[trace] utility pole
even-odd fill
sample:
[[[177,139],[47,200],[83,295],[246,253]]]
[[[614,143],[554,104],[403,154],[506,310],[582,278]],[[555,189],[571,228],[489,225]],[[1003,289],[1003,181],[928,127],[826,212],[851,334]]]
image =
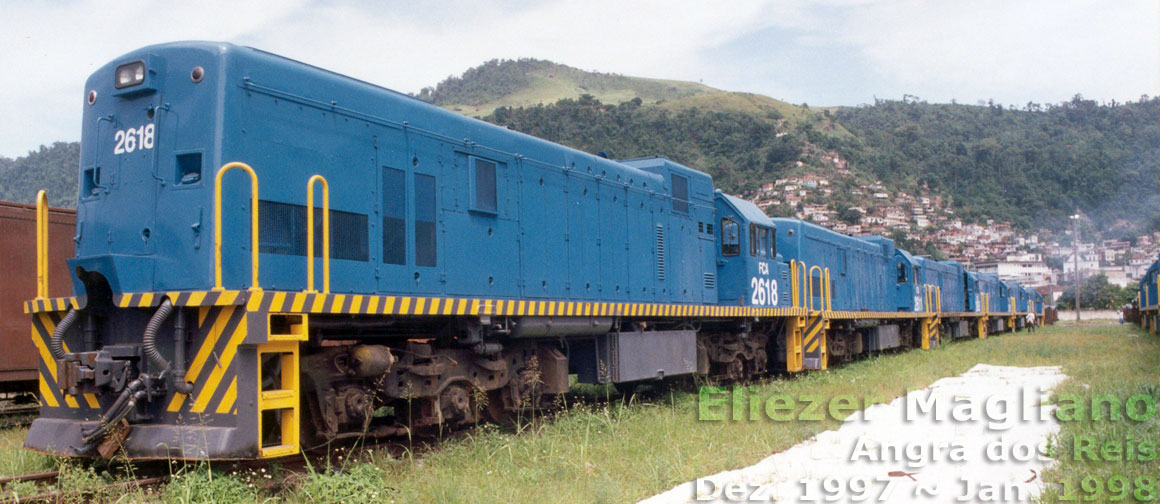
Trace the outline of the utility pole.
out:
[[[1078,259],[1079,253],[1079,242],[1080,242],[1078,225],[1080,217],[1078,207],[1077,208],[1077,213],[1071,216],[1073,223],[1073,244],[1074,248],[1073,263],[1073,277],[1074,285],[1073,289],[1076,314],[1076,320],[1077,326],[1080,322],[1080,284],[1079,263]]]

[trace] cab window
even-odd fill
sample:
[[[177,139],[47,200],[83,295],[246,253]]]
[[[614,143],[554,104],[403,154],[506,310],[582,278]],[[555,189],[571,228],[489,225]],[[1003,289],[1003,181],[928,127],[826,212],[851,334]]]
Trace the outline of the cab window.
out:
[[[749,235],[750,255],[754,257],[769,258],[775,258],[774,234],[772,229],[754,224],[750,224],[749,229]]]
[[[898,271],[897,278],[897,283],[902,284],[907,282],[906,266],[902,263],[898,263],[897,266]]]
[[[740,254],[740,231],[739,224],[734,220],[727,218],[723,218],[720,225],[722,245],[722,256],[736,256]]]
[[[751,223],[749,226],[749,239],[750,253],[751,257],[754,256],[758,256],[759,246],[758,230],[756,225]]]

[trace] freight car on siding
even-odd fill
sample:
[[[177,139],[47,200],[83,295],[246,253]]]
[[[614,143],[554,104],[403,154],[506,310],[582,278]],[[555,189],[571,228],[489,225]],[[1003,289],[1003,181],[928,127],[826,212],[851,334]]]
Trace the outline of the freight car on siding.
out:
[[[24,302],[37,294],[37,281],[34,273],[37,269],[37,250],[28,244],[36,243],[37,206],[8,202],[0,202],[0,271],[5,272],[4,288],[0,290],[0,341],[6,346],[0,354],[0,392],[27,392],[36,390],[42,362],[39,351],[45,349],[29,344],[29,320],[22,313]],[[42,207],[46,215],[51,242],[47,244],[48,289],[47,296],[56,297],[68,296],[72,291],[66,259],[72,256],[76,214],[72,209],[48,208],[46,204]]]

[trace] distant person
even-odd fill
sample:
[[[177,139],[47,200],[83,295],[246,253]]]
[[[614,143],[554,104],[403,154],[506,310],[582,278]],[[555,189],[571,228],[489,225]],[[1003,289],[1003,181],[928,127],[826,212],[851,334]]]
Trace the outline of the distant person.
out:
[[[1029,333],[1031,332],[1035,332],[1035,324],[1036,320],[1034,312],[1028,312],[1025,319],[1027,327]]]
[[[1124,314],[1123,310],[1118,310],[1117,313],[1119,321],[1119,324],[1122,325],[1124,324]]]

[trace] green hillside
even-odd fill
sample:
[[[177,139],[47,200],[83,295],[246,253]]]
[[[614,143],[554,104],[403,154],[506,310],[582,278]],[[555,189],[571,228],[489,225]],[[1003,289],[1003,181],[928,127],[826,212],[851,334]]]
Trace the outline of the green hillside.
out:
[[[721,91],[697,83],[633,77],[595,72],[589,72],[544,60],[521,59],[517,60],[492,60],[467,71],[461,76],[452,76],[433,87],[423,89],[417,97],[469,116],[484,116],[501,107],[525,107],[550,104],[564,98],[578,98],[586,93],[606,103],[619,103],[638,97],[650,104]]]
[[[834,146],[858,168],[894,185],[924,185],[954,198],[967,218],[1007,220],[1022,226],[1035,225],[1059,230],[1067,225],[1067,217],[1079,207],[1107,237],[1130,236],[1135,231],[1160,229],[1160,98],[1143,97],[1137,102],[1101,104],[1078,96],[1059,104],[1028,104],[1019,109],[997,105],[930,104],[918,101],[880,101],[873,106],[840,109],[834,116],[855,134],[856,141],[843,141]]]
[[[791,104],[758,94],[723,91],[697,83],[646,78],[586,71],[549,61],[533,59],[492,60],[464,72],[463,76],[452,76],[432,87],[424,88],[416,97],[462,114],[482,118],[492,115],[499,109],[516,109],[549,106],[566,99],[615,105],[637,100],[642,107],[655,107],[660,111],[678,113],[693,110],[709,113],[737,114],[770,122],[772,134],[800,129],[804,125],[821,134],[843,138],[850,137],[849,132],[831,117],[832,108],[818,108]]]
[[[71,208],[75,207],[77,198],[77,178],[79,162],[79,142],[56,142],[51,146],[41,146],[27,155],[15,159],[11,159],[0,156],[0,200],[33,204],[37,190],[46,189],[51,206]]]

